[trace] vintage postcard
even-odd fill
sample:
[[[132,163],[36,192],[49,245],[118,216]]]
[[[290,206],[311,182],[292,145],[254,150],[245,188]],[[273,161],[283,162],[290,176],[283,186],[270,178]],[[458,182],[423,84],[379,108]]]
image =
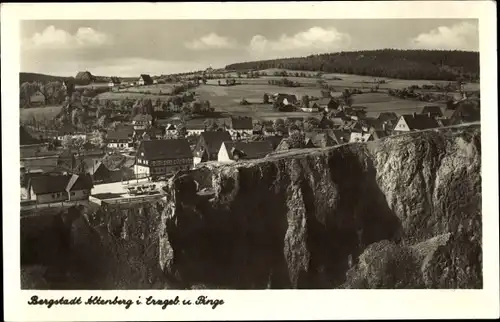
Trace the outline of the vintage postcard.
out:
[[[499,317],[498,243],[498,191],[496,26],[495,3],[491,1],[222,3],[2,4],[2,134],[5,321],[204,320],[438,318]]]

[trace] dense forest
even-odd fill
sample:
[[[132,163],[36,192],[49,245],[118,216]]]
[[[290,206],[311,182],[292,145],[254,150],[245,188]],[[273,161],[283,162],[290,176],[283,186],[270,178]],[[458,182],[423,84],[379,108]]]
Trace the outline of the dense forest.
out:
[[[53,76],[44,74],[32,73],[20,72],[20,84],[26,83],[39,82],[43,83],[43,84],[51,82],[62,82],[66,80],[74,79],[74,77],[67,77]]]
[[[246,62],[231,64],[226,66],[226,70],[261,70],[271,68],[324,72],[329,73],[340,73],[404,79],[446,80],[451,81],[461,78],[468,81],[479,81],[479,52],[430,50],[406,50],[384,49],[383,50],[344,52],[313,55],[302,57]]]

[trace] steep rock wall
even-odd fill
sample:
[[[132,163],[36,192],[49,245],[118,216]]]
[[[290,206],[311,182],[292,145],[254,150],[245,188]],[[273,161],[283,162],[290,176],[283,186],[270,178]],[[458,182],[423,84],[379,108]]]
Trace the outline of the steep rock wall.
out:
[[[161,289],[166,287],[167,280],[159,266],[158,228],[164,203],[160,200],[157,201],[128,205],[120,207],[104,207],[96,210],[83,207],[74,207],[49,217],[29,217],[21,219],[21,287],[29,289]]]
[[[480,126],[472,125],[396,136],[365,144],[348,144],[332,148],[291,151],[262,160],[194,170],[177,176],[169,182],[167,200],[96,209],[73,208],[48,217],[26,217],[21,219],[21,279],[23,288],[38,289],[152,289],[175,288],[229,288],[252,289],[281,288],[482,288],[481,203],[481,161]]]
[[[348,144],[332,148],[292,151],[262,160],[234,164],[197,172],[197,182],[211,183],[213,195],[197,195],[193,177],[188,174],[174,178],[170,183],[168,202],[162,215],[160,231],[160,264],[165,273],[186,288],[202,285],[211,288],[422,288],[482,288],[481,231],[481,149],[479,124],[402,135],[364,144]]]

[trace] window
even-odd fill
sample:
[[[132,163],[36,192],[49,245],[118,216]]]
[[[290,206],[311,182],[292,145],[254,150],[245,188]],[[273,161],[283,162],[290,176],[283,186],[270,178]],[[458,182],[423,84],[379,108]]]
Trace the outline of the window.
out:
[[[56,194],[52,194],[52,198],[55,199],[56,198]]]
[[[77,194],[75,192],[71,192],[71,196],[75,196]]]

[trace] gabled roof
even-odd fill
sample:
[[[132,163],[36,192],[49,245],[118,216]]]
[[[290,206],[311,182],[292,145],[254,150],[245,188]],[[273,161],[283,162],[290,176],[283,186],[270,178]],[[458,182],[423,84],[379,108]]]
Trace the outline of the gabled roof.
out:
[[[206,146],[210,154],[218,152],[221,146],[224,141],[232,141],[231,134],[227,131],[205,131],[200,134],[200,140],[204,140]]]
[[[70,176],[65,190],[68,192],[71,191],[80,190],[91,189],[93,186],[92,180],[90,175],[88,174],[84,174],[78,175],[74,174]]]
[[[428,116],[429,115],[422,114],[418,114],[414,113],[416,114],[407,114],[400,116],[404,119],[410,130],[421,130],[440,127],[439,123],[433,118]]]
[[[141,74],[140,77],[141,78],[145,81],[143,82],[150,82],[152,83],[153,81],[150,75],[146,74]]]
[[[421,107],[419,110],[419,114],[426,114],[430,113],[432,115],[430,116],[435,116],[439,117],[443,116],[443,112],[441,107],[436,105],[426,105],[428,106]]]
[[[251,117],[231,117],[230,119],[230,123],[231,129],[236,130],[252,130],[253,128],[253,122]]]
[[[383,122],[389,121],[392,120],[398,120],[399,118],[397,114],[393,112],[384,112],[380,113],[377,119]]]
[[[370,133],[363,133],[365,134],[353,132],[351,134],[349,142],[351,143],[358,142],[365,142],[369,141],[370,138],[372,138],[372,134]]]
[[[273,135],[271,136],[266,136],[264,137],[264,141],[266,141],[270,142],[274,150],[275,149],[276,149],[279,144],[280,144],[283,139],[283,136]]]
[[[337,143],[337,144],[341,144],[349,142],[351,134],[347,131],[339,130],[332,130],[331,132],[331,136],[334,138]]]
[[[20,125],[19,132],[20,130],[20,145],[28,145],[41,143],[42,142],[38,139],[34,137],[28,132],[24,126]]]
[[[192,158],[192,154],[189,143],[186,139],[163,139],[161,140],[152,140],[142,141],[139,147],[138,153],[144,152],[144,156],[140,156],[148,160],[158,160],[173,159],[188,158]]]
[[[36,194],[44,194],[68,191],[91,189],[93,186],[92,181],[90,175],[86,174],[87,175],[45,175],[33,177],[30,181],[30,185],[35,193]]]
[[[320,148],[331,146],[335,145],[336,143],[334,139],[330,136],[328,132],[324,131],[314,131],[310,132],[306,132],[305,135],[306,139],[309,139],[314,146]]]
[[[133,132],[128,131],[124,129],[117,129],[114,131],[108,131],[106,137],[105,141],[108,142],[128,142],[128,141],[132,135]]]
[[[273,152],[272,144],[268,141],[239,142],[231,141],[226,141],[222,143],[226,148],[228,155],[231,160],[234,160],[234,155],[235,151],[242,153],[241,159],[256,159],[265,157],[268,154]]]
[[[457,124],[475,122],[480,121],[480,104],[478,100],[466,100],[459,103],[450,119],[453,125]]]

